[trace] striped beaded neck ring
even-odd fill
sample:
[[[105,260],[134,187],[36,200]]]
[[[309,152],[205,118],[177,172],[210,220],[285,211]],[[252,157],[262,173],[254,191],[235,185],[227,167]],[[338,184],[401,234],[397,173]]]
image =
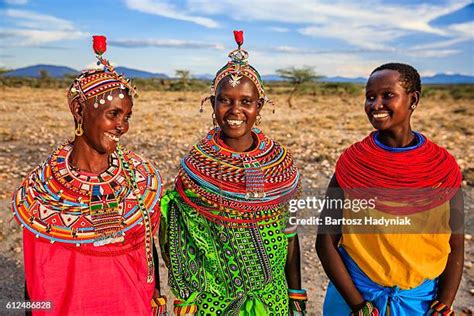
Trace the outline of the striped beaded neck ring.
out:
[[[226,65],[217,71],[216,75],[211,84],[211,95],[205,98],[201,101],[200,112],[203,113],[203,104],[211,98],[215,96],[218,85],[225,77],[230,76],[230,80],[229,82],[234,88],[240,84],[240,80],[243,76],[249,78],[255,85],[259,93],[259,97],[273,106],[273,113],[275,112],[273,101],[268,98],[265,94],[264,85],[260,75],[257,70],[248,63],[249,54],[246,50],[242,49],[243,41],[244,43],[243,31],[234,31],[234,38],[237,44],[237,48],[229,53],[228,56],[230,60]]]
[[[120,88],[119,99],[124,99],[126,93],[133,97],[138,97],[135,86],[131,82],[130,80],[125,78],[123,74],[118,74],[108,60],[102,57],[106,50],[106,37],[104,36],[97,35],[93,37],[93,48],[98,60],[97,65],[99,66],[103,65],[103,70],[92,69],[83,71],[72,83],[68,91],[68,101],[70,105],[73,100],[77,99],[81,102],[85,103],[87,100],[94,99],[94,108],[97,108],[107,102],[113,100],[112,91]]]

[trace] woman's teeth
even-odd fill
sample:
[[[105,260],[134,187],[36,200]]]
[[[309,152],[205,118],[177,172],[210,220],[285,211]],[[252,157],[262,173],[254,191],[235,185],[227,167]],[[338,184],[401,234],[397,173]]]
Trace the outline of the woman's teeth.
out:
[[[109,133],[104,133],[107,137],[113,141],[117,142],[119,141],[119,137]]]
[[[377,119],[384,118],[389,116],[389,113],[385,112],[383,113],[375,113],[374,112],[373,117]]]
[[[229,126],[238,126],[244,123],[244,121],[240,120],[233,120],[227,119],[226,121]]]

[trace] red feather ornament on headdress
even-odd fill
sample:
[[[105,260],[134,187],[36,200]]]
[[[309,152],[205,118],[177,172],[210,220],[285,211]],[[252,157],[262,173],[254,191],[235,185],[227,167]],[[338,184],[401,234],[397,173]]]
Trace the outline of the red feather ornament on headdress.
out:
[[[243,43],[244,39],[243,38],[243,31],[239,30],[241,31],[234,30],[233,33],[234,33],[234,37],[236,42],[239,46],[240,47]]]
[[[106,50],[107,47],[106,42],[106,37],[104,36],[98,35],[94,35],[93,38],[93,48],[96,54],[101,56]]]

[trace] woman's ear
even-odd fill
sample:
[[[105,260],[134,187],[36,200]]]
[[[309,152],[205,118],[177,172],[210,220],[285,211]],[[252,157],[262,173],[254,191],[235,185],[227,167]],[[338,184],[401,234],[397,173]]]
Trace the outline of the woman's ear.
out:
[[[412,109],[417,107],[420,99],[420,93],[419,91],[415,91],[411,93],[410,102],[410,106]]]
[[[75,99],[69,104],[70,110],[74,118],[75,123],[82,122],[83,120],[83,107],[81,102],[78,101],[80,100]]]

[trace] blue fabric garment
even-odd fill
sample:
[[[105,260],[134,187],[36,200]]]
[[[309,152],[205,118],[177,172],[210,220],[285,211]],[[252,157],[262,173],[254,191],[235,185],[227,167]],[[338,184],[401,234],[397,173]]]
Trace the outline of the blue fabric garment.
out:
[[[356,287],[361,293],[365,300],[373,302],[380,312],[380,316],[387,316],[387,304],[389,301],[390,309],[390,316],[403,316],[424,315],[429,309],[429,305],[436,295],[437,279],[433,280],[426,280],[416,288],[403,290],[398,287],[385,287],[378,284],[369,279],[367,275],[361,270],[344,249],[340,246],[339,251]],[[343,298],[330,281],[327,291],[323,307],[323,316],[350,316],[351,310]]]

